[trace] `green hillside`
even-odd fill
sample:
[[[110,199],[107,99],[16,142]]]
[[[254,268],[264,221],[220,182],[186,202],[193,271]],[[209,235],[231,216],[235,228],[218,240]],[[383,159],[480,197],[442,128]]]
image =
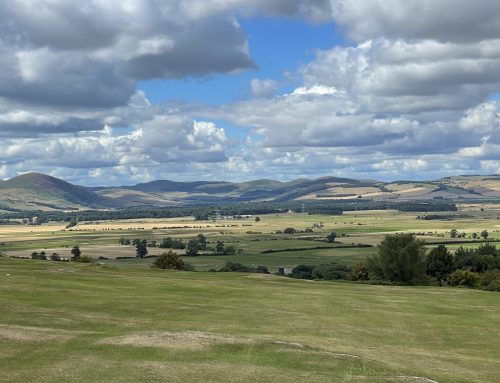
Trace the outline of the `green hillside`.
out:
[[[192,273],[149,270],[116,269],[97,265],[67,264],[0,258],[0,308],[0,381],[6,383],[175,382],[250,383],[269,382],[405,382],[409,383],[432,382],[446,383],[497,382],[500,369],[500,336],[497,330],[500,313],[498,293],[456,288],[378,286],[293,280],[284,277],[225,273]]]
[[[368,201],[404,201],[445,199],[460,202],[479,200],[500,201],[500,176],[465,176],[449,177],[433,181],[397,181],[388,183],[374,180],[361,180],[333,177],[324,177],[312,180],[300,179],[284,182],[263,179],[238,183],[201,181],[191,182],[178,182],[166,180],[160,180],[129,186],[87,188],[82,186],[77,186],[53,177],[36,173],[28,173],[0,183],[0,208],[23,210],[58,210],[95,208],[156,207],[179,205],[186,205],[272,201],[276,202],[321,200],[322,201],[338,201],[353,199],[360,199]]]

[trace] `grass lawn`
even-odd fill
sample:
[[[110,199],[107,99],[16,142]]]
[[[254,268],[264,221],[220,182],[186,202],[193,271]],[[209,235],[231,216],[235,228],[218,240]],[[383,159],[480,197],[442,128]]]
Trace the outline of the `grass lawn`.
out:
[[[62,382],[190,382],[423,382],[436,381],[440,383],[497,382],[500,369],[500,294],[491,292],[453,288],[378,286],[293,280],[275,276],[222,273],[192,273],[81,264],[11,259],[0,256],[0,382]]]

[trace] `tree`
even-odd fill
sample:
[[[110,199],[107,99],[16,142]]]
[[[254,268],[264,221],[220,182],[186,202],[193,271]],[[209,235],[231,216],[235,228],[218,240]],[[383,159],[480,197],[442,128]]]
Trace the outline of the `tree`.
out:
[[[481,236],[485,241],[488,238],[489,234],[487,230],[483,230],[480,235],[481,235]]]
[[[256,216],[258,217],[255,217],[255,222],[260,222],[261,218],[260,220],[260,217]]]
[[[337,236],[336,232],[332,232],[326,237],[328,242],[331,243],[335,242],[335,240]]]
[[[185,264],[178,254],[173,252],[171,250],[163,253],[153,262],[153,267],[161,269],[186,270],[193,268],[189,265]]]
[[[283,233],[288,234],[292,234],[296,233],[296,230],[294,228],[288,227],[290,228],[285,228],[283,231]]]
[[[203,234],[198,234],[196,239],[198,243],[198,249],[201,250],[206,250],[207,247],[206,238]]]
[[[81,251],[79,247],[80,246],[74,246],[71,250],[71,252],[72,258],[76,259],[80,257],[81,255]]]
[[[477,233],[473,232],[475,233],[472,233],[472,237],[473,239],[477,239],[478,236]]]
[[[441,287],[444,280],[446,280],[453,269],[453,257],[445,245],[440,245],[430,250],[427,256],[426,261],[426,268],[427,274],[437,279]]]
[[[191,239],[188,243],[186,249],[186,255],[189,256],[197,256],[198,254],[198,241],[195,239]]]
[[[458,234],[458,233],[457,229],[451,229],[450,232],[450,237],[452,238],[456,238]]]
[[[236,250],[234,246],[230,245],[229,246],[225,246],[224,251],[223,249],[223,254],[226,255],[232,255],[236,254]]]
[[[143,240],[144,241],[140,241],[136,242],[136,256],[140,258],[147,256],[148,252],[147,245],[147,241]]]
[[[217,241],[217,242],[215,250],[217,254],[223,254],[224,252],[224,247],[225,249],[224,243],[220,242],[222,241]]]
[[[484,243],[479,246],[476,251],[477,254],[482,255],[488,255],[497,256],[497,252],[496,245],[493,244],[488,242],[489,243]]]
[[[386,235],[382,241],[378,248],[378,253],[367,260],[368,266],[370,273],[377,277],[382,279],[405,284],[415,284],[425,280],[425,250],[424,243],[416,239],[413,234],[397,234],[395,235]]]

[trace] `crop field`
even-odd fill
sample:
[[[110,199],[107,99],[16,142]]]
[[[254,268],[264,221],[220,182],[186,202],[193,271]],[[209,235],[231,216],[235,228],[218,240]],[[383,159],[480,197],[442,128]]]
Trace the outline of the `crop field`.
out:
[[[352,265],[373,254],[384,235],[399,232],[412,232],[430,245],[445,243],[453,250],[460,246],[469,247],[479,246],[469,236],[488,229],[490,240],[500,240],[500,214],[495,205],[490,209],[475,205],[465,205],[454,219],[422,220],[416,218],[424,213],[404,213],[396,211],[367,211],[347,212],[340,216],[302,214],[298,213],[263,215],[258,223],[253,217],[241,219],[228,219],[215,222],[209,221],[196,221],[191,218],[128,220],[113,221],[83,222],[70,229],[65,228],[65,223],[53,223],[39,226],[9,225],[0,226],[0,248],[6,255],[18,257],[29,257],[33,251],[44,251],[48,255],[56,253],[69,259],[72,246],[79,245],[83,254],[96,258],[104,257],[103,263],[115,266],[148,268],[152,262],[151,258],[135,259],[135,247],[118,245],[119,238],[154,240],[158,242],[168,237],[181,239],[185,242],[201,233],[207,237],[208,245],[213,247],[219,241],[235,247],[238,253],[234,255],[214,256],[207,252],[201,252],[199,257],[192,257],[187,261],[201,271],[223,266],[228,260],[250,266],[264,265],[274,272],[279,267],[293,267],[299,264],[317,264],[335,261]],[[466,238],[450,238],[449,231],[453,228],[466,234]],[[147,252],[152,256],[161,254],[165,249],[150,247]],[[327,243],[325,237],[332,232],[338,233],[335,243]],[[294,234],[284,234],[279,232],[291,227],[299,231]],[[183,255],[185,250],[175,250],[178,254]],[[359,247],[366,244],[373,247]]]

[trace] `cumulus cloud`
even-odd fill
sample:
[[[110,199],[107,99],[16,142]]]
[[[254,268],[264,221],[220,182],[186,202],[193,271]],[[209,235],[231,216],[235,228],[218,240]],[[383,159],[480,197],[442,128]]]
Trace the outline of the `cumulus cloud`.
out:
[[[251,91],[252,96],[258,98],[265,98],[273,96],[279,88],[280,86],[279,82],[275,80],[269,79],[252,79],[250,83]]]
[[[435,40],[443,42],[470,42],[489,39],[498,37],[500,33],[500,15],[498,11],[498,2],[494,0],[476,0],[472,2],[467,0],[332,0],[333,14],[335,21],[344,27],[349,37],[354,40],[360,42],[382,36],[393,39],[404,39]]]
[[[500,89],[500,21],[498,0],[314,0],[220,0],[152,1],[146,0],[69,2],[60,0],[15,0],[0,3],[0,173],[4,178],[22,170],[50,171],[55,176],[71,177],[70,169],[90,183],[102,176],[111,183],[124,178],[139,180],[155,178],[284,178],[330,174],[347,177],[416,178],[473,172],[493,172],[498,170],[500,139],[500,105],[490,97]],[[262,15],[300,18],[313,22],[333,20],[348,39],[347,44],[316,52],[312,61],[301,66],[294,77],[300,81],[294,90],[279,95],[280,79],[255,78],[250,81],[251,99],[213,107],[178,103],[174,106],[151,104],[136,86],[143,79],[176,79],[234,73],[256,68],[239,17],[258,17]],[[236,142],[220,121],[226,121],[249,132],[245,139]]]

